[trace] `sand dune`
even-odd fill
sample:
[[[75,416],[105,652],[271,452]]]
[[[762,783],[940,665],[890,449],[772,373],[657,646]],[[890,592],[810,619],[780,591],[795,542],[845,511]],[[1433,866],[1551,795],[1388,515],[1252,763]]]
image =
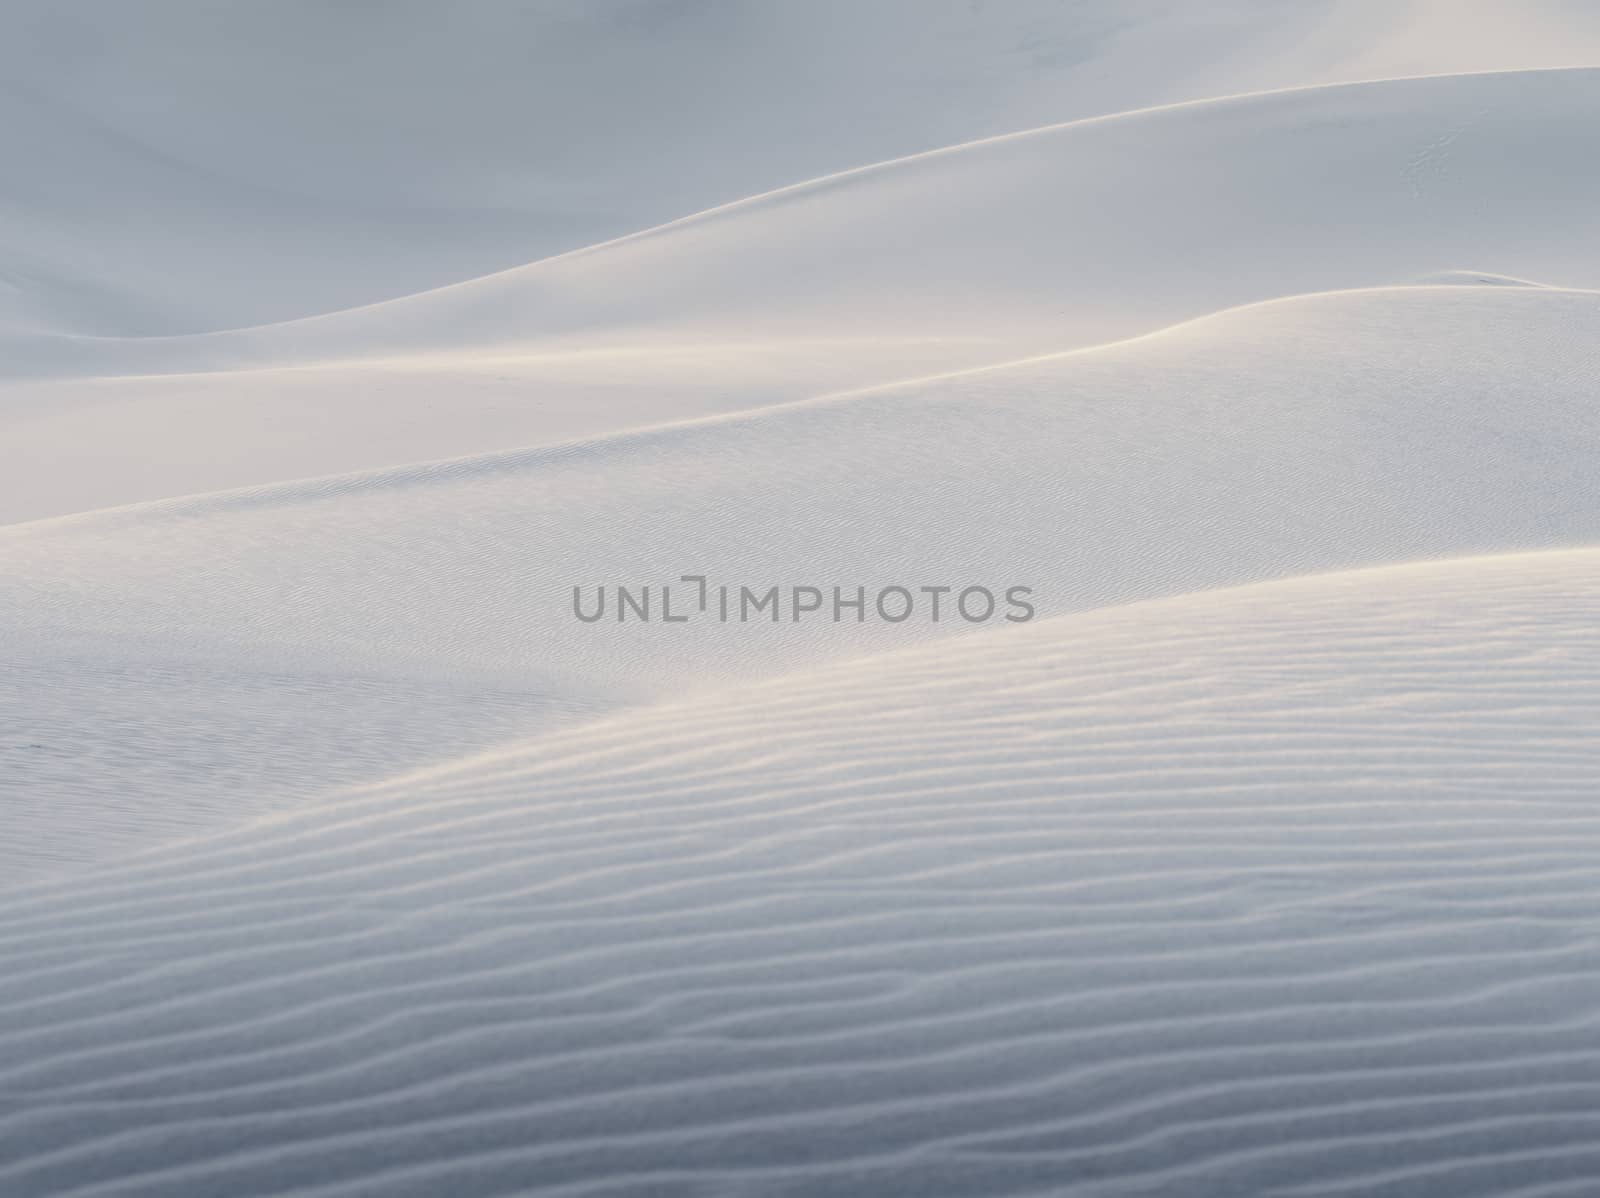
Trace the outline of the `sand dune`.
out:
[[[748,332],[872,329],[1045,341],[1055,350],[1126,337],[1239,304],[1306,292],[1401,282],[1425,271],[1466,266],[1575,287],[1600,283],[1570,246],[1590,231],[1600,183],[1592,166],[1600,71],[1583,69],[1453,76],[1303,89],[1186,104],[1036,129],[846,172],[722,207],[636,235],[433,293],[271,331],[194,342],[195,352],[345,352],[370,344],[392,353],[438,342],[492,344],[579,335],[594,342],[644,325],[654,333],[735,327]],[[1529,192],[1540,196],[1539,221],[1522,220]]]
[[[39,870],[65,854],[90,860],[191,823],[195,828],[503,740],[513,713],[525,730],[582,713],[971,629],[964,621],[719,623],[579,623],[572,614],[572,587],[664,585],[705,568],[732,586],[1031,586],[1042,615],[1281,576],[1446,555],[1587,544],[1600,531],[1600,497],[1590,465],[1600,443],[1592,393],[1600,304],[1595,294],[1539,288],[1420,287],[1317,296],[1248,308],[1120,346],[568,445],[192,498],[0,529],[0,616],[12,630],[12,671],[0,688],[18,728],[10,750],[37,798],[0,841],[10,868]],[[309,749],[283,761],[281,716],[312,693],[339,707]],[[30,699],[41,678],[76,679],[71,700],[41,708]],[[109,724],[139,751],[97,752]],[[249,782],[218,803],[218,777]]]
[[[0,519],[19,520],[216,489],[561,441],[1123,339],[1244,304],[1310,292],[1416,282],[1467,269],[1566,287],[1600,288],[1600,273],[1571,247],[1592,240],[1600,177],[1593,168],[1600,71],[1579,70],[1449,77],[1313,89],[1193,104],[1043,129],[884,164],[739,202],[649,232],[442,289],[349,312],[212,336],[126,339],[31,337],[8,355],[15,384],[1,410]],[[1528,194],[1540,196],[1538,219],[1524,219]]]
[[[651,709],[61,885],[12,892],[2,920],[0,1184],[9,1195],[558,1193],[1218,1194],[1579,1195],[1594,1176],[1592,787],[1600,711],[1599,554],[1581,550],[1331,575],[1068,617]]]
[[[1262,0],[1215,0],[1203,13],[1175,0],[1022,0],[978,7],[959,0],[828,0],[800,5],[542,1],[453,9],[447,19],[426,0],[396,0],[381,9],[298,0],[198,8],[184,0],[149,0],[136,8],[111,0],[13,0],[0,53],[0,331],[16,320],[71,332],[185,333],[308,315],[464,279],[605,239],[802,179],[1032,126],[1241,91],[1416,74],[1594,64],[1600,45],[1600,17],[1562,0],[1524,0],[1513,7],[1487,0],[1343,0],[1305,6]]]
[[[1600,1189],[1600,1071],[1592,1060],[1600,573],[1600,10],[1562,0],[1142,0],[384,3],[12,2],[0,53],[0,1197],[603,1195],[1577,1198]],[[649,593],[653,619],[622,619],[617,587]],[[898,587],[917,615],[892,620],[868,598]],[[1005,598],[970,619],[966,588]]]

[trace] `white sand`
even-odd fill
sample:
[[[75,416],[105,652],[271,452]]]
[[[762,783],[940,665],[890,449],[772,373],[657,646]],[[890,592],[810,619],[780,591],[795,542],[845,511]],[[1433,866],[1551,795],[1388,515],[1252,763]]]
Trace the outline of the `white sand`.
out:
[[[656,4],[362,5],[26,2],[0,41],[0,855],[0,1195],[795,1195],[1570,1196],[1600,1191],[1593,810],[1600,773],[1600,97],[1600,11],[1550,2]],[[663,584],[695,571],[738,586],[1030,586],[1036,622],[580,623],[572,586]]]

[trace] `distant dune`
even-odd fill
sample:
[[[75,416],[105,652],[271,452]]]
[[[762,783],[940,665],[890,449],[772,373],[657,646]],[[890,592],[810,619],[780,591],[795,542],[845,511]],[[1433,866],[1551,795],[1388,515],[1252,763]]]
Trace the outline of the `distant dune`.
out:
[[[1215,0],[1202,11],[1180,0],[1011,0],[1002,6],[955,0],[811,0],[803,4],[661,0],[534,0],[452,9],[447,20],[432,1],[195,5],[192,0],[12,1],[0,54],[0,213],[0,331],[15,322],[89,333],[187,333],[294,318],[435,287],[599,241],[803,179],[1015,130],[1163,104],[1260,90],[1421,74],[1594,65],[1600,15],[1565,0],[1319,0]]]
[[[1600,288],[1600,270],[1572,248],[1592,241],[1600,178],[1592,167],[1600,109],[1600,71],[1577,70],[1450,77],[1312,89],[1201,103],[1041,129],[875,166],[738,202],[629,237],[441,289],[338,314],[210,336],[120,339],[21,337],[9,358],[15,398],[0,411],[0,428],[27,430],[0,443],[0,517],[21,520],[154,498],[564,440],[1125,339],[1244,304],[1311,292],[1410,283],[1469,268],[1563,287]]]

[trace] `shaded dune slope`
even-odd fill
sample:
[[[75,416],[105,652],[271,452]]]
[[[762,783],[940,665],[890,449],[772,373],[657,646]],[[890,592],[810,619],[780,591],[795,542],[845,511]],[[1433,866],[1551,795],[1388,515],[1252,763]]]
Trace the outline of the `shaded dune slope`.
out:
[[[1268,0],[1219,0],[1202,11],[1166,0],[1016,0],[999,7],[954,0],[825,0],[795,7],[630,1],[461,7],[443,19],[433,3],[388,3],[379,28],[363,5],[282,0],[265,9],[152,0],[135,11],[116,0],[11,0],[0,66],[0,322],[92,333],[182,333],[317,313],[457,280],[630,231],[784,183],[943,145],[1079,117],[1237,91],[1448,71],[1563,66],[1600,61],[1600,18],[1562,0],[1520,0],[1513,12],[1490,0],[1326,0],[1295,6]]]
[[[1284,295],[1407,281],[1440,270],[1473,269],[1568,286],[1600,285],[1592,249],[1600,175],[1594,166],[1600,68],[1433,77],[1293,90],[1179,105],[1034,129],[853,170],[744,200],[624,238],[425,294],[265,329],[121,348],[197,366],[504,345],[602,341],[721,329],[724,335],[857,333],[864,323],[880,336],[931,331],[1060,350],[1139,333],[1229,307]],[[1528,220],[1529,195],[1539,196],[1539,220]]]
[[[0,1185],[19,1198],[58,1195],[643,1193],[974,1195],[1029,1192],[1445,1196],[1582,1195],[1594,1178],[1595,1022],[1593,726],[1600,714],[1599,553],[1573,550],[1320,576],[1077,616],[875,658],[637,713],[139,860],[76,884],[14,890],[0,919]]]

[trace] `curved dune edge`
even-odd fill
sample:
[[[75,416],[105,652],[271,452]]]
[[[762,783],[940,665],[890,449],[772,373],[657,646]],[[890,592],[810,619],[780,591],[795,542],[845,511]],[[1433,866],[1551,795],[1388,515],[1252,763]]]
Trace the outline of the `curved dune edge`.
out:
[[[456,481],[464,475],[536,466],[542,462],[585,456],[700,430],[779,418],[790,412],[1051,365],[1160,343],[1166,339],[1217,331],[1232,338],[1246,332],[1241,322],[1256,314],[1293,314],[1295,306],[1436,293],[1448,298],[1467,287],[1495,287],[1497,296],[1535,297],[1534,303],[1550,296],[1600,296],[1600,288],[1567,287],[1471,271],[1445,271],[1435,280],[1291,294],[1240,304],[1178,321],[1160,328],[1111,341],[851,387],[707,415],[640,424],[593,436],[385,466],[163,498],[0,525],[0,536],[21,536],[105,520],[158,519],[203,513],[212,507],[276,506],[365,490]],[[349,367],[405,365],[408,359],[386,359]],[[449,354],[418,361],[449,361]]]
[[[186,336],[120,339],[80,337],[53,342],[99,373],[131,374],[379,356],[421,341],[493,345],[566,339],[708,321],[823,322],[861,287],[908,302],[940,279],[981,291],[985,302],[1006,303],[1005,322],[1024,321],[1042,303],[1086,303],[1091,299],[1007,259],[1000,274],[967,256],[950,259],[956,275],[921,270],[919,262],[941,260],[942,240],[999,254],[1059,237],[1060,232],[1027,196],[1061,192],[1072,220],[1085,223],[1084,240],[1051,247],[1048,261],[1093,266],[1096,286],[1141,263],[1120,242],[1109,262],[1095,263],[1096,246],[1122,227],[1149,233],[1185,212],[1159,201],[1175,187],[1226,187],[1228,172],[1210,180],[1182,148],[1209,142],[1240,172],[1275,162],[1258,190],[1203,209],[1223,244],[1250,256],[1273,248],[1282,212],[1326,202],[1303,188],[1316,171],[1338,170],[1341,190],[1376,206],[1369,215],[1328,208],[1325,246],[1297,245],[1310,256],[1285,280],[1281,255],[1271,265],[1251,261],[1251,279],[1229,287],[1225,306],[1260,298],[1267,279],[1289,282],[1279,293],[1367,285],[1395,279],[1369,267],[1408,247],[1426,256],[1400,265],[1399,279],[1450,267],[1427,253],[1457,249],[1496,273],[1588,283],[1549,240],[1589,206],[1592,188],[1569,165],[1584,143],[1554,154],[1568,127],[1580,138],[1600,67],[1576,66],[1406,76],[1244,93],[1034,127],[861,166],[747,197],[613,239],[437,288],[296,320]],[[1472,207],[1494,192],[1499,154],[1463,159],[1458,141],[1485,121],[1492,145],[1518,149],[1549,194],[1547,225],[1531,231],[1506,210],[1489,238]],[[1180,270],[1166,282],[1178,290],[1164,301],[1151,291],[1162,275],[1138,274],[1107,325],[1128,334],[1199,313],[1196,301],[1222,264],[1208,261],[1198,273]],[[819,273],[816,293],[788,286],[778,307],[768,302],[772,278],[807,273],[817,241],[845,233],[842,262],[853,264],[863,243],[889,252],[885,277]],[[941,229],[908,250],[897,238],[899,203]],[[997,241],[972,212],[997,203],[1014,238]],[[1228,212],[1241,203],[1257,241],[1240,245]],[[1053,160],[1056,140],[1069,145],[1086,170],[1076,174]],[[1325,127],[1330,120],[1376,126],[1368,137]],[[1386,232],[1372,263],[1360,235]],[[1445,161],[1472,163],[1460,180],[1439,171]],[[47,376],[57,374],[62,353],[41,358]],[[1124,225],[1106,225],[1103,214],[1121,206]],[[742,276],[738,263],[752,253],[759,271]],[[1292,160],[1296,144],[1316,151],[1306,163]],[[1418,226],[1410,206],[1419,201],[1430,220]],[[1551,141],[1548,147],[1525,136],[1535,126]],[[961,319],[978,319],[983,305],[961,308]],[[708,270],[705,290],[682,285]],[[1158,263],[1164,256],[1160,238],[1146,248]],[[1237,108],[1241,120],[1206,120]],[[913,326],[938,308],[906,315]],[[1016,286],[1014,295],[999,290],[1002,276]],[[829,327],[859,327],[853,316]],[[1087,307],[1074,320],[1094,325]]]
[[[1403,84],[1456,80],[1572,75],[1600,72],[1600,62],[1562,66],[1401,75],[1258,90],[1160,104],[1036,126],[903,155],[837,171],[748,195],[612,238],[426,290],[328,312],[271,323],[193,334],[131,339],[141,341],[177,341],[324,322],[471,289],[479,284],[509,279],[550,266],[665,235],[747,209],[816,192],[848,181],[982,148],[1080,129],[1276,98],[1341,92]],[[69,335],[69,339],[86,344],[130,339]]]
[[[1412,565],[1269,584],[1085,615],[835,667],[611,720],[460,771],[150,856],[75,884],[14,891],[0,916],[0,1181],[8,1195],[390,1194],[627,1193],[738,1184],[777,1194],[1125,1193],[1135,1183],[1202,1194],[1525,1195],[1581,1192],[1596,1166],[1592,1113],[1600,1067],[1593,1050],[1596,714],[1600,714],[1600,550],[1579,550]]]
[[[419,796],[442,785],[448,789],[466,778],[486,779],[527,764],[528,755],[563,757],[565,745],[591,738],[626,740],[629,726],[640,719],[693,722],[696,709],[708,704],[720,710],[739,711],[751,700],[802,688],[816,694],[831,686],[849,694],[861,679],[909,665],[920,656],[930,661],[975,663],[1004,646],[1020,659],[1027,651],[1020,638],[1055,643],[1075,637],[1094,640],[1108,628],[1119,634],[1148,622],[1180,624],[1191,605],[1201,618],[1241,620],[1247,613],[1276,606],[1293,608],[1296,601],[1378,592],[1387,587],[1421,592],[1436,578],[1456,583],[1478,568],[1491,576],[1511,576],[1522,564],[1549,575],[1573,566],[1571,582],[1578,597],[1588,592],[1583,569],[1600,562],[1600,546],[1576,546],[1542,551],[1464,556],[1300,575],[1058,615],[1020,627],[979,630],[933,645],[877,652],[754,683],[690,697],[641,705],[525,746],[503,747],[464,759],[425,768],[344,792],[340,802],[345,813],[356,814],[367,805],[382,807],[403,794]],[[267,824],[295,818],[292,813],[260,821]]]
[[[1273,98],[1443,80],[1589,73],[1600,71],[1600,63],[1585,63],[1557,67],[1515,68],[1479,71],[1426,73],[1257,90],[1153,105],[1036,126],[948,145],[837,171],[746,196],[640,230],[480,276],[414,294],[305,318],[310,321],[334,318],[344,314],[379,309],[387,305],[472,287],[476,283],[536,270],[548,264],[580,258],[604,250],[662,235],[747,208],[823,189],[845,181],[976,149],[1077,129]]]
[[[0,146],[12,167],[0,229],[0,261],[34,285],[19,308],[0,293],[0,322],[56,319],[87,331],[151,332],[249,325],[394,296],[533,260],[808,177],[1017,130],[1231,94],[1455,73],[1569,68],[1596,61],[1600,23],[1559,0],[1530,0],[1511,13],[1471,0],[1467,12],[1414,0],[1376,10],[1363,0],[1289,7],[1238,0],[1235,12],[1201,15],[1161,0],[1094,0],[1069,7],[1028,3],[976,11],[962,0],[788,13],[676,12],[647,32],[599,11],[505,10],[435,29],[425,13],[393,15],[382,53],[334,63],[302,49],[362,38],[361,17],[308,4],[270,19],[230,13],[213,22],[134,20],[112,9],[76,19],[45,0],[22,0],[14,35],[0,51],[0,80],[16,119],[0,123]],[[52,304],[49,274],[70,280],[81,264],[111,292],[128,283],[129,311],[97,313],[92,295]],[[84,72],[63,49],[73,31],[123,47],[104,72]],[[650,55],[651,92],[620,127],[609,105],[639,95],[635,54]],[[557,111],[591,89],[600,100],[572,114]],[[217,63],[227,63],[228,88],[212,87]],[[56,236],[70,211],[75,236]]]

